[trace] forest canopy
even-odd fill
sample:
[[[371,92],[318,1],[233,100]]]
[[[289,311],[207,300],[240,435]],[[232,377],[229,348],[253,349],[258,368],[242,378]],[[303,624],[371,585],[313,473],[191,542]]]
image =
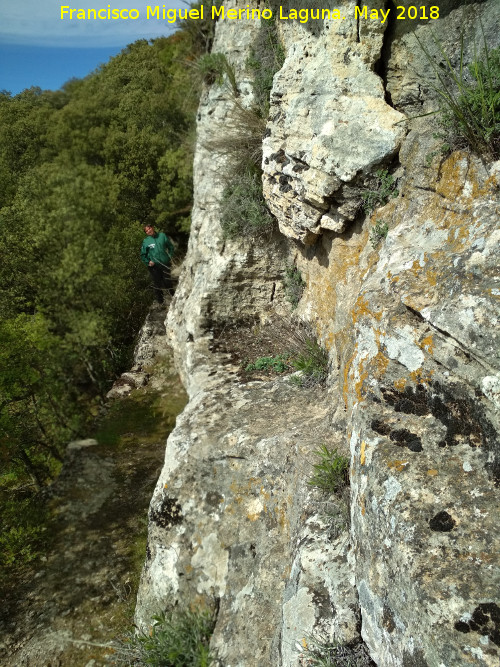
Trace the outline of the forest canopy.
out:
[[[133,341],[151,301],[150,281],[139,258],[143,222],[154,223],[182,246],[188,229],[191,192],[192,137],[199,91],[187,65],[197,57],[197,47],[189,30],[181,30],[169,38],[135,42],[83,80],[71,80],[59,91],[31,88],[15,96],[0,92],[0,285],[0,455],[2,463],[0,489],[11,489],[24,482],[39,489],[55,475],[67,441],[84,435],[112,381],[128,362]]]

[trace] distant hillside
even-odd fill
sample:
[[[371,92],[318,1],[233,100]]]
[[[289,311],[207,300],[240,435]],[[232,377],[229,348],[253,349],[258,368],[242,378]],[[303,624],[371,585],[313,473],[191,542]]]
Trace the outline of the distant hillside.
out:
[[[38,520],[27,518],[23,528],[10,529],[18,520],[20,504],[15,491],[21,487],[23,503],[31,503],[32,493],[56,475],[66,441],[84,434],[111,382],[129,360],[131,346],[151,300],[149,280],[138,258],[143,233],[139,223],[153,222],[173,236],[179,248],[186,245],[192,190],[192,132],[200,88],[189,66],[197,57],[199,47],[188,29],[181,30],[171,37],[133,43],[85,79],[74,79],[56,92],[31,88],[15,96],[0,94],[0,285],[0,450],[3,466],[0,487],[13,503],[3,538],[3,566],[31,557],[24,540]]]

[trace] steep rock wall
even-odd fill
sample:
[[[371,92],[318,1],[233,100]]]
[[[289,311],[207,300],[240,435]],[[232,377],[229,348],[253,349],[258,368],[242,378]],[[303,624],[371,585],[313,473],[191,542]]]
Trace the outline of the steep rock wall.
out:
[[[444,160],[434,154],[439,145],[429,118],[404,119],[434,108],[431,91],[417,74],[426,68],[413,33],[429,43],[432,28],[455,59],[461,26],[465,27],[465,52],[470,58],[482,24],[490,46],[498,39],[499,10],[496,2],[476,3],[465,20],[457,3],[441,3],[441,19],[433,23],[355,21],[354,2],[338,2],[347,20],[302,24],[290,20],[278,23],[288,58],[274,80],[264,151],[264,192],[282,234],[265,243],[225,241],[219,226],[219,206],[228,164],[208,150],[209,138],[225,132],[232,101],[227,89],[210,87],[200,105],[195,172],[195,204],[189,252],[167,324],[179,368],[191,399],[167,445],[166,463],[151,503],[149,548],[137,605],[137,621],[146,626],[154,610],[176,603],[206,604],[218,609],[213,645],[223,666],[304,665],[303,649],[311,634],[352,644],[363,638],[376,665],[495,665],[499,656],[498,459],[500,373],[498,319],[499,165],[457,150]],[[314,325],[331,358],[327,391],[302,390],[282,380],[242,383],[228,356],[214,350],[214,340],[224,328],[248,318],[286,310],[282,280],[286,261],[295,262],[307,284],[297,312]],[[332,537],[327,528],[322,497],[307,485],[314,451],[322,442],[351,452],[351,531]],[[219,22],[214,50],[224,52],[234,65],[244,99],[252,100],[245,62],[259,30],[258,22]],[[367,218],[360,209],[361,194],[382,166],[398,177],[398,196]],[[388,224],[389,234],[374,248],[369,239],[374,221]],[[287,2],[285,8],[315,4]]]

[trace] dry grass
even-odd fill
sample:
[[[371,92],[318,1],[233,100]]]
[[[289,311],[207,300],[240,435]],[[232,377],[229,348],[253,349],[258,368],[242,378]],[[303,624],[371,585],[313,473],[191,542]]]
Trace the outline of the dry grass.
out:
[[[224,131],[217,138],[204,143],[204,147],[216,156],[223,157],[227,159],[233,171],[239,172],[249,163],[260,169],[262,160],[262,142],[266,127],[266,119],[260,116],[257,109],[253,107],[247,108],[238,99],[233,99],[231,110],[224,126]]]
[[[278,374],[289,374],[301,369],[302,375],[297,380],[298,384],[305,386],[325,383],[328,370],[328,356],[326,350],[319,345],[310,324],[298,318],[280,317],[274,314],[262,323],[256,320],[251,320],[229,323],[214,331],[212,350],[229,354],[231,363],[239,365],[241,369],[239,373],[241,381],[248,381],[258,379],[267,379]],[[260,364],[250,370],[246,370],[249,365],[255,366],[255,362],[265,357],[269,358],[286,357],[286,368],[277,374],[276,368],[259,368]]]

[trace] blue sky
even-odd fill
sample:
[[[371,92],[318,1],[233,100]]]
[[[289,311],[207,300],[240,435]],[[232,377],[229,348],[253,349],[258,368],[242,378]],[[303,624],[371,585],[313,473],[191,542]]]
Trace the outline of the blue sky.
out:
[[[149,39],[168,34],[174,29],[166,21],[146,18],[146,6],[157,6],[149,0],[0,0],[0,90],[4,89],[16,94],[27,87],[38,86],[44,89],[58,89],[69,79],[75,77],[81,78],[116,54],[129,43],[142,38]],[[61,19],[61,5],[77,8],[107,9],[109,4],[112,8],[138,10],[140,18],[135,20],[95,20]],[[183,0],[162,0],[159,8],[186,8]]]

